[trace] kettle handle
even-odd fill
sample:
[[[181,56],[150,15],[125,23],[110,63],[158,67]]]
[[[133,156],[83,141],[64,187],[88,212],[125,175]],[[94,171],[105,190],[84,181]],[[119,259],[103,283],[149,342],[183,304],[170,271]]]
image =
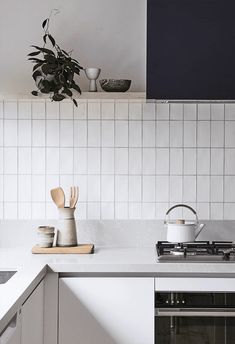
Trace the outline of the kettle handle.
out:
[[[184,207],[192,211],[196,218],[197,225],[199,222],[198,217],[196,211],[191,207],[187,205],[183,204],[179,204],[172,206],[166,213],[164,223],[165,225],[167,222],[167,217],[172,210],[178,207]]]

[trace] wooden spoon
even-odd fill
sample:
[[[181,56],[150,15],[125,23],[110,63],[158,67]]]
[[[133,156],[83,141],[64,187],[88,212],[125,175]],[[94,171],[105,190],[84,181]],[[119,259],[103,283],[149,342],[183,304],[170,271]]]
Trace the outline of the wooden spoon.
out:
[[[52,199],[59,209],[60,208],[64,208],[65,204],[65,195],[63,189],[60,187],[53,189],[50,191]]]

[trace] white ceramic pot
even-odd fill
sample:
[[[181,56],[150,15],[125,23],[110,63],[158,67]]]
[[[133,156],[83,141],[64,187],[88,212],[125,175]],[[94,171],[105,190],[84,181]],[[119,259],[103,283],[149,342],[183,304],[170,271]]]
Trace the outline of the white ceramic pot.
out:
[[[204,224],[199,224],[198,217],[196,212],[194,209],[187,205],[181,204],[179,204],[172,207],[167,211],[166,216],[165,222],[164,222],[167,227],[167,241],[170,242],[174,242],[178,243],[185,242],[194,242],[202,230],[204,226]],[[177,207],[184,207],[192,211],[196,218],[196,221],[177,220],[171,221],[167,220],[167,218],[170,212]]]
[[[59,217],[57,229],[57,246],[62,246],[66,247],[77,246],[77,242],[76,225],[74,215],[75,208],[72,208],[67,207],[63,208],[58,208],[59,213]]]

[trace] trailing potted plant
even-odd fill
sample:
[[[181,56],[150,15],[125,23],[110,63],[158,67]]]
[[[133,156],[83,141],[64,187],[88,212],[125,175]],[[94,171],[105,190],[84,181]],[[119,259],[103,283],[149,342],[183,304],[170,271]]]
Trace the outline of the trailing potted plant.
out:
[[[49,32],[50,16],[43,21],[42,27],[44,31],[43,40],[43,48],[32,44],[32,47],[36,50],[28,54],[28,60],[32,61],[34,65],[32,75],[37,87],[37,90],[31,91],[32,95],[37,96],[41,93],[45,94],[49,94],[52,101],[61,101],[66,98],[70,98],[77,107],[77,103],[72,92],[76,91],[81,94],[81,90],[79,86],[75,81],[75,75],[80,75],[80,70],[84,69],[82,68],[77,60],[71,57],[71,52],[67,52],[60,47]],[[53,45],[51,49],[45,47],[49,44]]]

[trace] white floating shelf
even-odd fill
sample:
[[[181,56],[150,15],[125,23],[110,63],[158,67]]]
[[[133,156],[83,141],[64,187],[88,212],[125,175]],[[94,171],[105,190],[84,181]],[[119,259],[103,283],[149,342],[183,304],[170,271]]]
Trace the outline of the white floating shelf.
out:
[[[146,99],[146,93],[144,92],[83,92],[81,96],[79,97],[75,96],[75,99],[79,100],[80,99],[98,100],[127,99],[138,99],[142,100]],[[14,100],[18,99],[29,100],[47,100],[47,98],[50,102],[48,95],[40,95],[37,97],[34,96],[29,93],[21,93],[11,94],[0,92],[0,100],[10,100],[8,99]],[[63,101],[70,101],[70,99],[66,99]]]

